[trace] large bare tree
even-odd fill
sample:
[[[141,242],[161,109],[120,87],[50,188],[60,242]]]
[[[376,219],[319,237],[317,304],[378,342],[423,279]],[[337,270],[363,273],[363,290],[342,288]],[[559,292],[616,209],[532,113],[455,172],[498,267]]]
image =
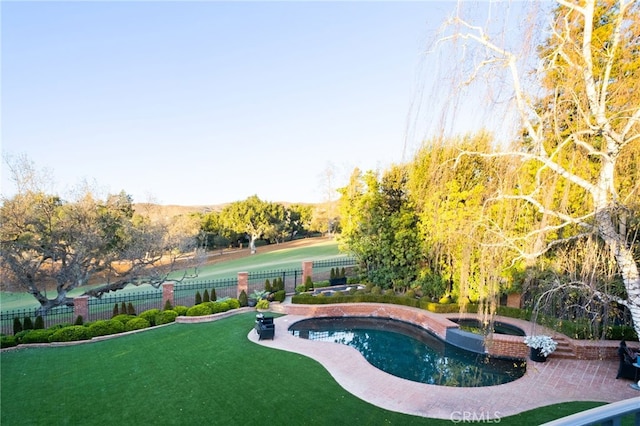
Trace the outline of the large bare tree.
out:
[[[39,302],[41,314],[59,306],[72,306],[74,302],[68,292],[91,283],[102,284],[85,292],[98,298],[106,292],[119,290],[129,285],[149,284],[157,287],[169,278],[179,279],[186,277],[197,258],[193,254],[195,247],[195,235],[169,228],[164,224],[151,222],[148,218],[134,213],[131,197],[123,192],[101,200],[85,189],[70,202],[37,189],[36,171],[32,163],[24,159],[11,167],[18,191],[13,197],[3,197],[0,209],[0,268],[3,286],[28,292]],[[178,269],[185,271],[176,276],[171,275]]]
[[[519,180],[510,182],[492,199],[496,203],[513,202],[529,209],[535,219],[527,229],[513,230],[488,224],[514,252],[514,259],[534,259],[580,239],[596,238],[612,257],[622,278],[627,297],[617,301],[629,307],[636,331],[640,336],[640,279],[637,241],[635,237],[639,209],[640,97],[636,89],[640,86],[640,7],[637,0],[558,0],[555,8],[549,11],[547,25],[541,28],[539,19],[521,22],[510,29],[529,27],[528,35],[545,35],[537,41],[535,55],[522,56],[509,33],[473,24],[458,11],[448,22],[437,44],[440,49],[460,48],[461,55],[455,70],[464,78],[464,88],[477,87],[478,81],[490,88],[493,82],[500,81],[499,91],[494,91],[481,108],[487,112],[512,111],[518,119],[521,137],[514,137],[509,147],[500,147],[491,153],[465,153],[461,155],[504,156],[519,160],[514,167]],[[468,108],[453,101],[454,108],[442,114],[443,121],[465,118],[455,114]],[[506,101],[500,106],[495,100]]]

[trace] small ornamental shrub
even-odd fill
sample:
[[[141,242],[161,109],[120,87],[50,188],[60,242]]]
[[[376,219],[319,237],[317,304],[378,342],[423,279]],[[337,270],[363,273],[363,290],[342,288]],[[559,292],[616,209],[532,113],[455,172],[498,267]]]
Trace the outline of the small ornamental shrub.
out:
[[[278,290],[274,295],[274,300],[278,302],[282,302],[284,301],[286,297],[286,293],[285,290]]]
[[[150,323],[146,319],[139,317],[135,317],[128,321],[125,325],[125,331],[130,331],[147,328],[150,327]]]
[[[207,289],[205,289],[202,298],[202,303],[206,303],[211,301],[210,298],[209,293]]]
[[[312,279],[310,276],[307,276],[304,283],[305,291],[309,291],[313,289],[314,287]]]
[[[269,301],[264,299],[262,299],[257,302],[256,307],[258,309],[266,310],[269,309]]]
[[[209,305],[207,304],[198,304],[200,305],[195,305],[189,308],[186,313],[186,316],[199,316],[210,315],[211,313],[211,309]]]
[[[126,314],[135,316],[136,314],[135,308],[131,302],[128,303]]]
[[[241,307],[245,307],[248,306],[248,298],[247,294],[245,290],[242,290],[239,296],[238,300]]]
[[[116,319],[112,319],[108,320],[99,320],[94,322],[87,326],[88,329],[92,337],[102,336],[107,335],[115,334],[123,332],[125,328],[124,324],[120,321]]]
[[[155,318],[155,324],[158,325],[166,324],[174,322],[176,318],[178,315],[176,311],[172,310],[165,310],[158,313]]]
[[[17,346],[18,343],[15,337],[16,336],[12,336],[2,335],[0,338],[0,348],[7,348]]]
[[[163,308],[163,310],[173,310],[173,307],[171,301],[168,299],[167,299]]]
[[[229,306],[230,309],[236,309],[240,308],[240,303],[238,299],[232,298],[226,301]]]
[[[409,290],[405,293],[405,297],[411,298],[415,298],[415,291],[411,289]]]
[[[330,273],[330,280],[332,280],[336,278],[336,273],[334,268],[331,268]]]
[[[345,277],[346,275],[346,271],[344,267],[342,267],[340,271],[340,277]]]
[[[298,294],[302,293],[306,291],[306,286],[304,285],[297,285],[295,289],[296,294]]]
[[[121,303],[120,314],[127,314],[127,306],[125,302],[123,302]]]
[[[266,279],[265,284],[265,290],[267,293],[271,293],[273,290],[272,286],[269,279]]]
[[[82,316],[80,315],[79,314],[76,318],[75,322],[74,320],[74,325],[79,326],[83,325],[84,324],[84,320]]]
[[[119,321],[124,325],[126,325],[126,323],[136,317],[126,314],[127,313],[123,314],[122,313],[118,315],[115,317],[111,319]]]
[[[33,323],[30,317],[26,316],[25,315],[23,322],[23,330],[31,330],[34,328]]]
[[[173,310],[177,312],[178,316],[186,316],[187,314],[188,308],[187,306],[179,305],[177,306],[175,306]]]
[[[112,318],[118,316],[120,312],[119,311],[119,306],[116,302],[114,305],[114,307],[112,313]]]
[[[151,326],[155,326],[155,318],[160,311],[161,310],[153,308],[155,309],[150,309],[141,313],[138,317],[143,318],[145,319],[149,322]]]
[[[376,286],[375,286],[371,288],[371,294],[376,295],[380,295],[382,293],[382,289],[380,287]]]
[[[202,303],[203,302],[202,297],[199,291],[197,291],[195,295],[195,301],[194,305],[198,305]]]
[[[25,344],[34,343],[49,343],[50,337],[56,330],[38,329],[28,330],[24,335],[21,336],[20,342]]]
[[[34,327],[34,329],[44,329],[45,327],[44,320],[42,316],[40,315],[38,315],[35,320]]]
[[[91,337],[90,333],[88,328],[81,325],[73,325],[71,326],[65,327],[54,331],[51,335],[49,339],[50,342],[66,342],[86,340],[90,339]]]
[[[210,301],[217,301],[217,296],[215,287],[214,289],[213,287],[210,293]]]
[[[19,318],[17,317],[15,317],[13,321],[13,334],[15,335],[23,330],[22,324]]]
[[[385,295],[388,296],[394,296],[395,294],[394,290],[392,289],[386,289],[384,292]]]

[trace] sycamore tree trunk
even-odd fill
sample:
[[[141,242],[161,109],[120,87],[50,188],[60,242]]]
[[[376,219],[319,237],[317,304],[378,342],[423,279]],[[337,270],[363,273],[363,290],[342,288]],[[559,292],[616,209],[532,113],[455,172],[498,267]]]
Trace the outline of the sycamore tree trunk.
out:
[[[635,261],[632,249],[628,245],[624,236],[617,231],[612,219],[611,214],[608,209],[602,209],[596,215],[598,226],[598,233],[605,243],[611,248],[616,260],[627,294],[627,299],[622,302],[630,311],[635,330],[638,336],[640,336],[640,274],[638,266]]]

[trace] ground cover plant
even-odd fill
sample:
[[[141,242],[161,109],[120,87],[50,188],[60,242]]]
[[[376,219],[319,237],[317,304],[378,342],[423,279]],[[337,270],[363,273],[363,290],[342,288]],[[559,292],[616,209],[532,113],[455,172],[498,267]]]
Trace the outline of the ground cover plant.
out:
[[[149,424],[259,424],[268,419],[271,424],[288,424],[295,418],[297,424],[338,425],[347,423],[374,425],[388,424],[409,425],[415,424],[450,425],[451,421],[415,417],[383,410],[353,396],[340,387],[318,362],[297,354],[266,348],[249,341],[247,337],[256,316],[253,312],[240,314],[214,322],[198,324],[175,324],[105,341],[65,347],[29,348],[3,352],[1,361],[2,385],[0,423],[4,425],[31,424],[67,424],[100,425],[112,422],[116,414],[119,424],[130,425]],[[525,425],[536,424],[599,405],[590,401],[543,408],[501,420],[502,424]]]

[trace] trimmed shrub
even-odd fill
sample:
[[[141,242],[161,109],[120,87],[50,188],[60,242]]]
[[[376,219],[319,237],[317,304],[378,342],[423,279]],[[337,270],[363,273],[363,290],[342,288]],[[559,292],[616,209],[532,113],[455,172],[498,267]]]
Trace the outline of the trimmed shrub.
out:
[[[304,283],[305,291],[309,291],[313,289],[314,287],[314,285],[311,277],[309,276],[307,276]]]
[[[0,338],[0,348],[7,348],[17,346],[18,343],[15,337],[15,336],[2,335]]]
[[[38,329],[28,330],[24,335],[21,336],[20,341],[22,343],[28,344],[31,343],[49,343],[50,337],[56,330]]]
[[[92,337],[102,336],[107,335],[115,334],[123,332],[125,328],[124,324],[120,321],[116,319],[112,319],[108,320],[99,320],[94,322],[87,326],[88,329]]]
[[[118,314],[119,316],[119,306],[116,302],[114,305],[114,307],[112,313],[112,318],[117,316]]]
[[[173,310],[173,307],[171,301],[168,299],[167,299],[163,308],[163,310]]]
[[[209,304],[202,304],[195,305],[189,308],[186,313],[186,316],[199,316],[210,315],[211,313],[211,307],[208,305],[212,302],[209,302]]]
[[[195,301],[194,305],[199,305],[203,302],[202,297],[199,291],[197,291],[195,295]]]
[[[51,335],[49,339],[50,342],[67,342],[76,341],[87,340],[91,338],[88,328],[81,325],[74,325],[66,327],[54,331]]]
[[[256,309],[262,309],[264,310],[269,309],[269,301],[264,299],[262,299],[258,301],[256,305]]]
[[[236,309],[240,308],[240,303],[238,299],[232,298],[226,301],[229,306],[230,309]]]
[[[415,291],[411,289],[409,290],[407,290],[406,294],[405,292],[405,297],[411,298],[415,298]]]
[[[122,313],[118,315],[115,317],[111,319],[119,321],[124,325],[126,325],[126,323],[136,317],[126,314],[127,313],[123,314]]]
[[[210,301],[217,301],[217,297],[216,290],[215,288],[212,288],[210,294]]]
[[[160,311],[159,309],[153,308],[155,309],[150,309],[141,313],[138,317],[146,319],[149,322],[151,326],[155,326],[155,319],[156,317]]]
[[[384,291],[384,295],[389,296],[395,296],[395,293],[393,289],[387,289]]]
[[[186,306],[180,305],[173,307],[173,310],[177,312],[178,316],[186,316],[188,309],[188,307]]]
[[[342,267],[340,271],[340,277],[344,277],[346,276],[346,272],[345,267]]]
[[[32,330],[34,327],[33,323],[30,317],[26,316],[25,315],[23,322],[23,330]]]
[[[126,302],[123,302],[121,303],[120,314],[127,314],[127,307]]]
[[[18,317],[15,317],[13,321],[13,334],[15,335],[20,332],[24,330],[23,329],[21,321]]]
[[[160,325],[169,323],[174,322],[178,314],[176,311],[172,310],[163,310],[165,311],[161,311],[156,315],[155,319],[155,323],[156,325]]]
[[[129,302],[127,307],[127,311],[126,311],[128,315],[132,315],[135,316],[136,314],[135,308],[131,302]]]
[[[283,302],[285,300],[286,296],[286,294],[285,290],[278,290],[274,295],[274,300],[279,302]]]
[[[128,321],[125,325],[125,331],[130,331],[147,328],[150,327],[150,323],[146,319],[139,317],[135,317]]]
[[[265,284],[265,288],[264,286],[265,291],[269,293],[273,292],[273,288],[271,284],[269,279],[266,279]]]
[[[45,327],[44,320],[42,316],[38,315],[35,320],[34,327],[34,329],[38,329],[38,330],[46,328]]]
[[[209,293],[207,289],[205,289],[202,298],[202,303],[206,303],[211,301],[210,298]]]
[[[305,285],[297,285],[295,289],[295,293],[298,294],[302,293],[306,291],[306,289]]]
[[[375,295],[379,295],[383,292],[382,291],[381,287],[377,286],[375,286],[371,288],[371,294]]]
[[[245,290],[242,290],[239,296],[239,303],[241,307],[245,307],[248,306],[248,298],[247,294]]]
[[[78,315],[75,320],[74,325],[78,326],[82,326],[84,324],[84,320],[82,316],[80,315]]]
[[[336,273],[334,268],[331,268],[330,273],[330,280],[332,280],[336,278]]]

